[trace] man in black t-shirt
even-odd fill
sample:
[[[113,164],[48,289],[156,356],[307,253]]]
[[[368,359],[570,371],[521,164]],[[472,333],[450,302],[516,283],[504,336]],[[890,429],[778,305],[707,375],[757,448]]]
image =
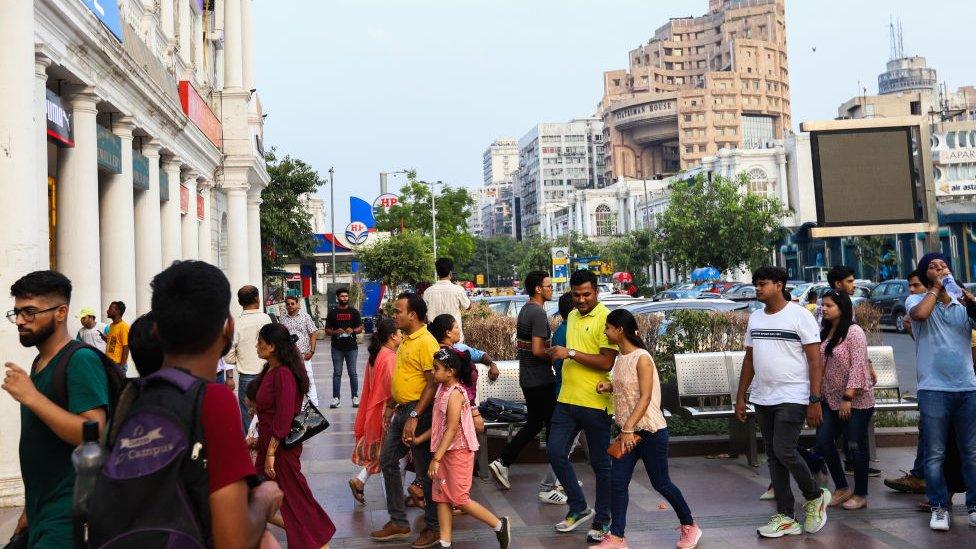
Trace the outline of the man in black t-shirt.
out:
[[[349,291],[345,288],[341,288],[336,291],[337,307],[330,309],[327,316],[325,332],[331,336],[331,351],[333,366],[333,398],[329,408],[338,408],[340,404],[340,390],[344,360],[349,374],[353,407],[359,407],[358,386],[358,379],[356,367],[358,352],[357,334],[363,332],[363,325],[359,311],[349,305]]]

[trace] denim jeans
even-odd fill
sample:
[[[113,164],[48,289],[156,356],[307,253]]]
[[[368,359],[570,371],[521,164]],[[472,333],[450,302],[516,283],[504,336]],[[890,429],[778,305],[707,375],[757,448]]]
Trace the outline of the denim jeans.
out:
[[[976,391],[950,392],[946,391],[918,390],[918,402],[922,425],[924,425],[926,495],[932,507],[948,508],[948,491],[943,466],[946,459],[947,441],[950,425],[954,426],[959,453],[962,463],[962,471],[966,486],[966,505],[968,510],[976,510]]]
[[[640,431],[636,433],[641,439],[634,449],[618,459],[611,459],[611,485],[612,489],[611,504],[611,520],[610,531],[615,536],[624,537],[629,499],[629,487],[637,461],[642,460],[653,488],[664,497],[675,511],[682,525],[691,525],[694,521],[689,507],[680,491],[670,480],[668,469],[668,429],[662,429],[656,432]]]
[[[868,441],[868,428],[874,409],[852,409],[850,418],[845,421],[840,418],[838,410],[831,410],[827,402],[822,401],[823,420],[817,431],[817,453],[825,460],[836,489],[847,489],[848,485],[844,469],[839,456],[836,442],[842,434],[854,469],[854,495],[866,497],[868,493],[868,464],[869,460]]]
[[[569,452],[578,433],[583,430],[587,442],[589,459],[596,479],[595,524],[608,525],[610,521],[610,485],[611,469],[610,458],[606,451],[610,441],[611,417],[603,410],[562,403],[557,403],[550,422],[550,432],[547,448],[548,458],[552,468],[567,494],[570,513],[580,513],[587,509],[586,499],[569,458]]]
[[[923,426],[920,420],[918,427],[918,438],[915,461],[909,474],[919,479],[925,479],[924,450]]]
[[[259,374],[240,374],[239,372],[237,382],[238,397],[243,425],[243,429],[246,435],[251,422],[251,417],[248,413],[245,401],[247,387],[250,383],[258,378]]]
[[[811,500],[820,496],[822,492],[813,477],[806,463],[797,450],[799,436],[805,421],[807,405],[792,403],[783,403],[769,406],[755,405],[756,417],[763,439],[771,479],[774,489],[778,513],[791,517],[795,517],[795,501],[790,482],[791,475],[806,499]]]
[[[218,373],[217,371],[215,378],[215,382],[219,384],[225,384],[226,382],[226,375],[225,371],[219,371]]]
[[[356,365],[358,353],[358,349],[345,351],[332,348],[331,353],[333,368],[333,398],[339,398],[342,378],[343,366],[343,360],[345,362],[350,381],[351,397],[358,397],[358,379]]]
[[[432,455],[429,442],[410,447],[403,444],[401,436],[406,421],[417,403],[413,402],[398,406],[393,416],[384,438],[380,458],[390,519],[397,526],[410,528],[406,515],[400,459],[404,457],[408,451],[412,453],[415,474],[422,487],[427,504],[424,510],[425,522],[428,528],[438,533],[439,529],[437,506],[432,499],[432,486],[428,471]],[[417,435],[431,428],[432,408],[429,408],[426,412],[418,417]]]

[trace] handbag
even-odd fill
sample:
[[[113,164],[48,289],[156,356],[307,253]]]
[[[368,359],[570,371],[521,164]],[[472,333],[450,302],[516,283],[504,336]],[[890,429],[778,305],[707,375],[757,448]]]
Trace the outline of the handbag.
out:
[[[283,445],[286,448],[290,448],[307,440],[319,433],[327,429],[330,425],[324,416],[310,400],[306,399],[301,410],[293,419],[289,434],[285,438]]]
[[[479,410],[486,420],[491,422],[514,423],[521,423],[526,421],[527,417],[527,409],[526,404],[509,401],[494,397],[490,397],[484,401],[479,406]]]
[[[630,450],[624,447],[621,439],[617,436],[611,443],[607,450],[608,455],[615,459],[620,459],[630,451]],[[635,445],[641,441],[641,437],[637,435],[634,435],[634,439]]]

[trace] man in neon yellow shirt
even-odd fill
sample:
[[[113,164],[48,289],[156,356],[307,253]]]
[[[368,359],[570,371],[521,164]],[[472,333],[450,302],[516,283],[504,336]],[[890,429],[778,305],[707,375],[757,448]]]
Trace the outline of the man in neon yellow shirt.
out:
[[[610,528],[610,459],[606,451],[610,443],[611,411],[610,395],[596,392],[597,382],[607,381],[617,353],[617,348],[609,343],[604,332],[609,309],[598,301],[597,277],[589,270],[577,270],[569,279],[575,307],[567,319],[567,347],[552,347],[549,354],[552,359],[563,359],[562,372],[562,385],[550,423],[550,433],[547,447],[549,460],[558,479],[566,491],[570,508],[566,518],[554,527],[559,532],[572,532],[583,522],[594,519],[586,539],[591,543],[599,543]],[[585,432],[590,462],[596,478],[596,495],[595,510],[587,506],[586,500],[568,456],[573,440],[581,430]]]

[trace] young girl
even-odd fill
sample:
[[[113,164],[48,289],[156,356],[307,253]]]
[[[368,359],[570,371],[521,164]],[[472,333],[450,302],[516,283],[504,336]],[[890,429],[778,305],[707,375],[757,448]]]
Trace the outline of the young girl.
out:
[[[868,430],[875,403],[868,359],[866,337],[862,329],[854,323],[852,302],[846,293],[830,290],[823,296],[822,305],[821,359],[824,366],[822,397],[823,420],[817,431],[817,451],[825,459],[835,485],[835,490],[829,506],[841,504],[848,510],[860,509],[867,506],[868,477]],[[854,468],[854,490],[850,489],[837,450],[836,441],[841,433],[845,434]]]
[[[349,485],[355,500],[361,504],[365,504],[364,486],[369,477],[380,472],[380,458],[384,429],[384,413],[391,389],[390,382],[396,359],[396,350],[401,340],[400,333],[391,319],[381,319],[377,325],[368,349],[369,355],[362,390],[360,405],[358,409],[354,428],[355,444],[351,460],[362,468],[357,476],[349,480]]]
[[[492,527],[502,549],[508,549],[510,541],[510,527],[508,517],[499,518],[469,497],[475,453],[479,448],[468,397],[462,385],[470,384],[472,365],[467,354],[450,348],[442,348],[434,355],[433,378],[439,384],[435,398],[430,435],[433,454],[428,472],[433,484],[432,499],[437,503],[441,547],[451,547],[452,531],[452,506],[456,506],[469,515]]]
[[[620,351],[611,372],[612,382],[600,381],[595,389],[600,393],[612,391],[616,422],[620,429],[618,440],[625,452],[620,459],[611,458],[611,519],[610,531],[596,547],[600,549],[626,549],[629,545],[624,537],[629,499],[628,489],[638,459],[642,459],[653,488],[667,500],[679,517],[681,534],[677,544],[677,549],[690,549],[696,547],[702,532],[694,521],[690,510],[679,489],[671,482],[668,472],[668,436],[667,425],[662,413],[660,386],[657,370],[637,331],[636,319],[628,310],[616,309],[607,316],[605,332],[610,343],[618,346]]]

